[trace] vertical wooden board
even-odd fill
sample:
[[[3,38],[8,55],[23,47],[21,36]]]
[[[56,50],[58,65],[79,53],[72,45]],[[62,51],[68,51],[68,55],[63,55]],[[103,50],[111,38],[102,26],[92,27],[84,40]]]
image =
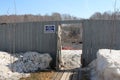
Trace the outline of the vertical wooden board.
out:
[[[12,37],[13,39],[12,35],[13,36],[11,32],[12,31],[11,26],[13,25],[9,24],[7,29],[8,33],[8,35],[6,36],[8,39],[9,42],[8,49],[9,47],[8,52],[12,52]]]
[[[82,75],[81,70],[80,68],[78,71],[78,80],[81,80],[82,78],[81,79]]]
[[[38,26],[37,35],[38,36],[36,36],[38,40],[37,39],[38,43],[37,41],[38,48],[37,46],[37,51],[41,51],[42,53],[42,36],[43,38],[42,33],[43,35],[42,28],[43,27],[41,22],[41,24],[38,23],[37,28]]]
[[[0,29],[0,36],[1,36],[0,41],[2,42],[0,44],[1,46],[0,47],[1,50],[4,49],[3,46],[4,45],[4,34],[5,34],[4,30],[2,28]],[[2,27],[2,26],[1,26]]]
[[[15,48],[16,53],[18,50],[19,47],[20,49],[19,44],[20,46],[19,41],[19,27],[18,26],[20,25],[16,24],[15,26],[14,24],[15,31],[14,32],[14,36]]]
[[[27,26],[25,30],[26,31],[29,33],[29,40],[27,41],[30,41],[26,43],[29,44],[29,49],[30,51],[34,51],[33,46],[33,41],[34,37],[33,34],[35,30],[36,29],[32,27],[35,27],[33,23],[26,24],[26,26]],[[26,36],[24,37],[27,37],[27,33]],[[27,30],[28,29],[30,30]],[[27,45],[27,47],[28,47],[28,46]]]
[[[33,26],[35,27],[35,31],[34,36],[35,36],[34,41],[34,50],[37,51],[38,51],[38,31],[40,31],[40,29],[38,27],[39,24],[37,23]]]
[[[5,31],[5,35],[4,34],[5,37],[5,44],[6,42],[5,51],[7,51],[8,53],[9,49],[9,35],[10,35],[8,30],[9,26],[9,24],[7,24],[5,28],[6,30]],[[5,36],[7,33],[8,37],[6,36]]]
[[[62,30],[61,29],[61,25],[58,26],[57,39],[57,48],[56,61],[56,67],[57,69],[61,69],[60,67],[61,63],[60,65],[61,59],[61,36]]]
[[[85,65],[86,65],[86,63],[88,63],[88,62],[90,58],[89,57],[90,56],[90,51],[91,51],[91,42],[92,40],[91,40],[93,36],[93,35],[90,35],[91,34],[91,30],[93,29],[91,28],[91,22],[88,21],[88,20],[87,20],[83,22],[84,32],[83,32],[84,34],[83,35],[85,36],[83,37],[84,39],[83,40],[85,40],[83,41],[83,54],[82,55],[83,55],[83,58],[85,59]],[[86,62],[87,61],[87,62]]]
[[[118,20],[116,24],[117,24],[115,31],[116,33],[115,40],[116,38],[115,42],[117,42],[115,44],[117,49],[120,49],[120,45],[119,47],[120,43],[120,36],[119,38],[120,34],[120,22]]]

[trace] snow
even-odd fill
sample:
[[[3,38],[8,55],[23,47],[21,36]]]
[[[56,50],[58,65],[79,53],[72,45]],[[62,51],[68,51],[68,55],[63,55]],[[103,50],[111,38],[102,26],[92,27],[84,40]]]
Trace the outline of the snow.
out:
[[[95,60],[89,65],[91,69],[91,80],[120,80],[120,50],[116,50],[104,49],[100,49],[97,53],[97,59]]]
[[[36,52],[26,52],[27,53],[23,54],[23,57],[19,59],[19,60],[14,63],[13,62],[13,67],[14,71],[21,72],[33,72],[39,69],[45,69],[49,67],[49,64],[52,59],[49,54],[45,53],[47,54],[43,53],[45,54],[41,54]]]
[[[82,50],[63,50],[62,49],[61,54],[62,64],[61,62],[62,68],[60,69],[71,69],[80,68],[81,64],[81,60],[80,62],[81,58]]]
[[[36,52],[31,52],[21,53],[19,54],[15,53],[14,55],[6,52],[2,52],[1,50],[0,55],[0,80],[18,80],[22,77],[28,77],[30,74],[30,72],[33,72],[39,69],[44,69],[49,67],[49,63],[50,63],[52,59],[48,53],[41,54]]]

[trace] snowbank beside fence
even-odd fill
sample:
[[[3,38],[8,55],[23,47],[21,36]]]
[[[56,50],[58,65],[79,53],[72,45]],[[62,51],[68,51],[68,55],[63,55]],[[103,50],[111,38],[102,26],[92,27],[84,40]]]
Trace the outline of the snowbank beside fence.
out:
[[[62,64],[61,62],[62,69],[71,69],[80,68],[81,64],[81,58],[82,50],[62,50],[61,52],[61,56]]]
[[[39,69],[43,69],[41,70],[48,68],[49,66],[49,64],[52,59],[49,54],[45,53],[47,54],[43,53],[45,54],[41,54],[36,52],[25,52],[27,53],[23,54],[23,56],[18,60],[11,65],[13,65],[12,69],[14,70],[12,71],[19,72],[33,72]]]
[[[28,73],[33,72],[39,69],[44,69],[49,67],[49,63],[50,63],[52,59],[49,54],[45,53],[47,54],[42,54],[35,52],[29,52],[17,54],[16,52],[16,54],[12,54],[5,52],[0,52],[0,80],[18,80],[22,77],[27,77],[31,74]]]
[[[91,80],[120,80],[120,50],[116,50],[104,49],[100,49],[97,53],[97,59],[95,60],[89,65],[91,69]]]

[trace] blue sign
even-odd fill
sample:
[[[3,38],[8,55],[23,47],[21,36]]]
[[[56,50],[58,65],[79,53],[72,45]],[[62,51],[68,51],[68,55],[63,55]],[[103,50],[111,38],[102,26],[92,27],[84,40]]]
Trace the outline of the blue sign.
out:
[[[55,25],[45,25],[44,29],[46,33],[54,33],[55,31]]]

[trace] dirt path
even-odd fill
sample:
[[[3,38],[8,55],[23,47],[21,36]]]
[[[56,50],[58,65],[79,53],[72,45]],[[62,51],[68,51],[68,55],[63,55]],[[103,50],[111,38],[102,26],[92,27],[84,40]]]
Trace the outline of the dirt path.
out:
[[[44,72],[32,73],[30,77],[24,78],[19,79],[21,80],[52,80],[52,78],[55,73],[54,71],[50,71],[48,72]]]

